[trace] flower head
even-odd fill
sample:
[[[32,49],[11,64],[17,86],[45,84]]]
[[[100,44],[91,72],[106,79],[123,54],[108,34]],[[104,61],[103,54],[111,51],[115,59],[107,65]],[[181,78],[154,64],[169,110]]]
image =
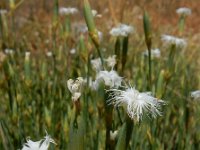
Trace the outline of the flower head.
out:
[[[110,131],[110,138],[111,140],[115,140],[118,134],[118,130],[114,130],[116,131]]]
[[[119,88],[117,87],[121,86],[122,81],[122,77],[119,76],[116,71],[112,70],[111,71],[103,70],[105,71],[101,71],[97,74],[95,82],[96,82],[96,86],[97,85],[102,81],[104,81],[105,85],[110,87],[114,87]]]
[[[72,95],[72,100],[75,101],[76,101],[80,98],[81,94],[81,89],[84,82],[84,79],[82,77],[78,77],[75,81],[73,79],[69,79],[67,82],[67,86]]]
[[[191,9],[184,7],[180,8],[179,7],[176,11],[177,14],[181,15],[185,15],[186,16],[191,15],[192,12]]]
[[[92,14],[94,18],[95,17],[101,18],[103,16],[100,14],[98,14],[97,10],[92,10]]]
[[[93,69],[97,72],[98,72],[102,69],[102,65],[101,60],[100,58],[96,58],[96,59],[91,60],[91,64]]]
[[[47,57],[52,57],[53,55],[54,54],[50,51],[49,50],[46,54]]]
[[[161,40],[167,45],[175,45],[177,47],[185,47],[187,44],[188,43],[184,40],[186,39],[179,38],[169,35],[162,35]]]
[[[145,115],[149,116],[150,115],[154,118],[157,116],[161,116],[162,114],[160,110],[161,109],[161,105],[165,104],[165,102],[161,100],[159,100],[150,95],[145,93],[141,93],[134,88],[131,87],[124,90],[112,89],[109,90],[111,94],[110,95],[111,97],[108,102],[110,103],[108,104],[112,104],[115,106],[125,106],[127,111],[127,113],[131,119],[135,119],[138,121],[142,120],[143,115],[147,114]]]
[[[197,91],[192,91],[191,93],[191,97],[195,100],[200,100],[200,90],[195,90]]]
[[[125,37],[132,33],[134,30],[132,26],[129,26],[125,24],[122,24],[118,25],[118,26],[111,29],[110,34],[113,36],[121,36]]]
[[[116,64],[116,55],[112,55],[114,56],[110,56],[106,59],[107,65],[113,69]]]
[[[0,9],[0,16],[2,14],[3,15],[7,13],[8,11],[5,9]]]
[[[59,13],[62,15],[69,15],[73,14],[78,13],[78,9],[77,8],[67,7],[69,8],[62,7],[60,8],[59,9]]]
[[[47,150],[48,148],[50,143],[56,144],[54,140],[47,134],[44,138],[45,139],[43,139],[39,141],[35,141],[37,142],[32,141],[29,139],[26,141],[28,142],[24,144],[22,150]]]
[[[152,49],[151,52],[151,57],[154,58],[159,58],[161,55],[160,49],[156,48],[157,49]],[[143,52],[143,55],[148,56],[148,50],[147,50]]]

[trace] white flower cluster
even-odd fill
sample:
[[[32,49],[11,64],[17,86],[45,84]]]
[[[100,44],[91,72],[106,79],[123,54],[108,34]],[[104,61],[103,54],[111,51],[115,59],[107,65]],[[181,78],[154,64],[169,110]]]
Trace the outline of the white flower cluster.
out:
[[[184,7],[180,8],[179,7],[176,11],[177,14],[181,15],[185,15],[186,16],[191,15],[192,12],[191,9]]]
[[[160,110],[162,105],[166,104],[164,101],[160,100],[157,99],[150,95],[145,93],[141,93],[134,88],[130,87],[131,88],[126,88],[125,90],[113,89],[108,90],[110,93],[110,98],[108,101],[109,104],[113,104],[115,106],[125,106],[127,113],[131,119],[135,119],[138,121],[142,120],[143,115],[146,114],[151,116],[154,118],[159,115],[160,117],[162,114]]]
[[[70,15],[78,13],[78,9],[77,8],[67,7],[69,8],[62,7],[60,8],[59,9],[59,13],[62,15]]]
[[[118,25],[119,26],[113,28],[110,30],[110,34],[113,36],[121,36],[125,37],[132,33],[133,33],[134,29],[133,27],[125,24],[122,24]]]
[[[72,100],[75,101],[76,101],[80,98],[81,94],[81,90],[84,83],[84,81],[82,77],[78,77],[75,81],[73,79],[69,79],[67,82],[67,86],[72,95]]]
[[[159,58],[161,55],[160,49],[156,48],[157,49],[152,49],[151,52],[151,57],[154,58]],[[143,54],[144,56],[148,56],[148,50],[147,50],[143,52]]]
[[[169,35],[162,35],[161,40],[167,45],[176,45],[176,47],[181,47],[181,48],[186,46],[187,44],[187,43],[185,39],[179,38]]]
[[[200,100],[200,90],[195,90],[197,91],[192,91],[191,93],[191,97],[195,100]]]
[[[34,142],[29,139],[28,138],[27,143],[24,144],[22,150],[48,150],[48,148],[50,143],[56,144],[54,140],[47,134],[44,138],[45,139],[43,139],[39,141]]]
[[[119,76],[116,71],[113,70],[114,67],[116,63],[116,58],[115,60],[116,56],[115,55],[111,56],[104,60],[107,62],[107,66],[112,68],[111,69],[110,71],[104,70],[102,70],[102,64],[100,58],[99,58],[92,60],[91,61],[92,67],[96,72],[96,77],[95,81],[91,82],[93,81],[90,82],[91,87],[96,90],[101,82],[103,81],[104,82],[106,86],[113,87],[117,87],[121,86],[122,79],[123,78]]]

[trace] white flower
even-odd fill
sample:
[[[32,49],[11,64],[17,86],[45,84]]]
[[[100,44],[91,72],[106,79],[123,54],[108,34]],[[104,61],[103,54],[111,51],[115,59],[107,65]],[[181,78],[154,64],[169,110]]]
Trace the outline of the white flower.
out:
[[[53,55],[51,51],[49,51],[45,54],[49,57],[51,57]]]
[[[143,115],[147,114],[145,115],[149,116],[150,115],[154,118],[159,115],[160,117],[162,114],[160,110],[161,109],[161,105],[165,104],[165,102],[161,100],[159,100],[150,95],[145,93],[141,93],[134,88],[130,87],[132,88],[128,88],[123,91],[124,90],[112,89],[108,90],[111,94],[110,93],[111,98],[108,100],[109,104],[113,104],[115,106],[125,106],[127,111],[127,113],[131,119],[135,119],[138,121],[142,120]]]
[[[180,15],[186,15],[184,16],[188,15],[191,15],[192,12],[191,9],[184,7],[178,9],[177,8],[176,13]]]
[[[70,51],[71,54],[75,54],[76,53],[76,49],[74,48],[73,47]]]
[[[72,100],[75,101],[76,101],[80,98],[81,94],[81,89],[84,82],[83,78],[82,77],[78,77],[75,81],[73,79],[69,79],[67,82],[67,86],[72,95]]]
[[[118,130],[114,130],[116,131],[110,131],[110,138],[111,140],[115,140],[118,134]]]
[[[122,77],[119,76],[116,71],[113,70],[109,71],[104,70],[106,71],[101,71],[97,74],[96,79],[95,81],[97,85],[102,81],[104,81],[105,85],[110,87],[114,87],[118,88],[120,85],[121,87]]]
[[[103,16],[101,14],[97,14],[99,13],[95,10],[92,10],[92,14],[94,18],[95,17],[101,18]]]
[[[69,8],[62,7],[60,8],[59,9],[59,13],[62,15],[69,15],[74,14],[78,12],[78,9],[77,8],[67,7]]]
[[[50,143],[56,144],[54,140],[47,134],[44,138],[45,139],[43,139],[39,141],[34,142],[29,139],[28,138],[27,143],[24,144],[22,150],[48,150],[48,148]]]
[[[106,59],[107,65],[113,69],[116,64],[116,55],[112,55],[114,56],[110,56]]]
[[[160,49],[156,48],[157,49],[152,49],[151,52],[151,57],[154,58],[159,58],[161,55]],[[148,51],[147,49],[144,53],[143,51],[143,55],[148,56]]]
[[[0,9],[0,16],[2,14],[3,15],[7,13],[7,10],[5,9]]]
[[[96,59],[91,60],[91,64],[93,69],[98,72],[101,70],[102,70],[102,66],[101,59],[100,58],[96,58]]]
[[[185,47],[187,44],[188,43],[184,40],[186,39],[179,38],[169,35],[162,35],[161,40],[167,45],[176,45],[178,47]]]
[[[28,61],[30,57],[30,53],[31,54],[28,50],[26,53],[25,51],[25,60]]]
[[[15,50],[6,48],[5,51],[6,54],[12,55],[14,52],[14,51]]]
[[[101,31],[97,31],[97,32],[100,42],[103,41],[103,33]]]
[[[111,29],[110,34],[113,36],[124,36],[125,37],[132,33],[134,30],[132,26],[129,26],[125,24],[122,24],[118,25],[118,26]]]
[[[193,100],[200,100],[200,90],[195,90],[197,91],[192,91],[191,93],[191,97],[195,99]]]
[[[93,81],[91,77],[89,77],[89,85],[88,86],[93,90],[97,90],[98,88],[98,83],[94,81]],[[85,85],[87,82],[87,78],[85,78],[84,81]]]

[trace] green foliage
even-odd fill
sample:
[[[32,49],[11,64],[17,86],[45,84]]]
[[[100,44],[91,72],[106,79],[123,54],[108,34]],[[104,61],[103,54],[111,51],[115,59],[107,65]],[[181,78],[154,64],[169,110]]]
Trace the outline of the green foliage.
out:
[[[96,26],[104,27],[104,25],[96,23],[91,12],[91,7],[88,0],[84,0],[84,15],[89,31],[89,36],[92,40],[88,39],[88,34],[79,32],[74,29],[73,23],[73,16],[63,17],[58,15],[59,9],[59,0],[54,0],[54,5],[52,13],[50,25],[43,27],[37,19],[27,23],[21,28],[15,28],[16,36],[12,36],[13,34],[11,27],[15,27],[16,22],[11,19],[17,20],[14,15],[6,14],[0,17],[0,114],[0,149],[10,150],[15,149],[20,149],[28,136],[34,141],[39,140],[45,135],[45,128],[52,138],[56,141],[57,145],[50,149],[104,149],[108,148],[121,150],[130,149],[139,149],[144,150],[153,149],[200,149],[200,129],[199,116],[200,110],[198,102],[192,100],[190,96],[190,91],[198,89],[200,84],[199,79],[197,60],[188,56],[187,50],[194,47],[195,52],[199,49],[193,45],[185,50],[173,46],[165,48],[158,39],[154,40],[154,45],[161,47],[161,58],[151,58],[152,37],[160,37],[160,33],[151,30],[148,14],[145,12],[143,17],[144,33],[135,33],[126,37],[118,37],[112,41],[112,37],[106,36],[103,42],[99,42]],[[126,83],[134,86],[142,92],[148,91],[150,88],[153,95],[167,102],[167,106],[164,107],[163,116],[154,119],[150,118],[144,118],[141,122],[137,122],[129,118],[124,108],[116,108],[107,104],[108,97],[107,93],[108,87],[102,84],[97,90],[92,90],[89,86],[90,77],[94,78],[96,73],[91,68],[91,59],[96,56],[100,56],[103,63],[103,59],[113,54],[117,55],[117,64],[115,70],[120,72],[123,76]],[[72,101],[71,94],[67,88],[67,80],[71,78],[75,79],[80,76],[84,77],[88,81],[83,88],[81,96],[77,102]],[[148,58],[142,55],[141,49],[145,49],[145,41],[149,52]],[[118,134],[114,140],[111,140],[109,133],[114,130],[118,130]],[[12,47],[13,54],[9,54],[4,51]],[[15,1],[10,0],[10,7],[14,8]],[[30,51],[30,56],[26,58],[26,51]],[[77,49],[75,53],[69,52],[73,48]],[[47,57],[47,51],[53,53]],[[102,47],[106,47],[107,51],[103,51]],[[197,52],[195,57],[200,58]],[[109,35],[105,31],[104,35]]]

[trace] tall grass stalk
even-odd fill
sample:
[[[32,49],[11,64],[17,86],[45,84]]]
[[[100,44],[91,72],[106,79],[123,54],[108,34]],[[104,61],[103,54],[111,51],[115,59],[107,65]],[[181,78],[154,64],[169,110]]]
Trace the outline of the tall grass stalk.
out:
[[[152,82],[152,77],[151,73],[152,75],[151,62],[151,52],[152,38],[151,27],[148,14],[145,10],[143,17],[144,32],[145,34],[145,41],[147,46],[148,52],[148,64],[149,66],[148,65],[149,74],[148,74],[149,86],[148,86],[151,90]]]

